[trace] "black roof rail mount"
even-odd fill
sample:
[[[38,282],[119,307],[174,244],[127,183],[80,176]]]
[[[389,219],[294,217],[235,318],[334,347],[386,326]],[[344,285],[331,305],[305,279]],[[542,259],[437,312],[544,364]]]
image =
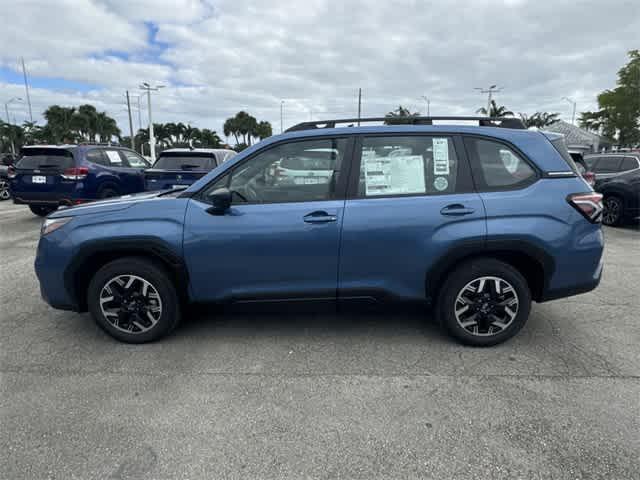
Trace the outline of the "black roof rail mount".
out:
[[[335,128],[337,124],[350,124],[346,126],[360,125],[361,123],[380,122],[389,122],[388,125],[433,125],[433,121],[477,121],[479,126],[485,126],[518,129],[527,129],[521,119],[510,117],[490,117],[444,116],[412,116],[410,117],[381,117],[359,118],[337,119],[303,122],[295,125],[287,129],[286,132],[298,131],[322,128]]]

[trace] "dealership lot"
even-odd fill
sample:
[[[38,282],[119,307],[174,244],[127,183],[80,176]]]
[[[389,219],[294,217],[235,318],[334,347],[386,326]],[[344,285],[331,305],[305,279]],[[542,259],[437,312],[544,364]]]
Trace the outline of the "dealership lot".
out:
[[[639,478],[640,419],[640,232],[637,227],[606,229],[606,269],[601,286],[593,293],[535,306],[526,328],[510,342],[490,349],[474,349],[458,345],[427,321],[420,310],[351,311],[340,313],[193,313],[173,335],[158,343],[138,346],[117,343],[97,328],[88,315],[53,310],[40,299],[32,264],[41,221],[25,208],[4,201],[0,205],[0,455],[0,478],[494,478],[617,478]]]

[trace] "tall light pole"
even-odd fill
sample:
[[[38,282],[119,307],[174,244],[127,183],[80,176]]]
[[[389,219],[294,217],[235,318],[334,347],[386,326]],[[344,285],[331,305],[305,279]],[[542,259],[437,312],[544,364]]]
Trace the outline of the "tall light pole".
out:
[[[284,107],[284,100],[281,100],[280,109],[280,117],[281,129],[281,133],[283,133],[283,125]]]
[[[164,85],[157,85],[152,87],[149,83],[144,82],[138,87],[142,90],[147,91],[148,110],[149,132],[150,154],[152,161],[155,161],[156,158],[155,153],[155,138],[153,128],[152,114],[151,97],[151,91],[157,91],[162,88],[164,88]]]
[[[30,120],[31,123],[33,123],[33,119],[31,102],[30,97],[27,75],[24,59],[25,58],[21,57],[21,61],[23,73],[25,88],[26,95]]]
[[[576,102],[572,99],[566,96],[561,98],[564,100],[565,100],[573,106],[572,113],[572,122],[571,120],[572,125],[575,125],[575,120],[576,106]]]
[[[426,115],[428,118],[430,115],[430,100],[426,95],[422,95],[420,98],[425,101],[425,105]]]
[[[480,87],[475,87],[474,89],[479,91],[483,94],[488,93],[487,107],[486,112],[487,110],[487,116],[490,117],[491,115],[491,105],[492,95],[494,92],[498,92],[502,90],[502,87],[497,87],[497,85],[492,85],[486,89],[484,89]]]
[[[15,147],[13,139],[13,134],[11,128],[11,122],[9,114],[8,105],[13,102],[16,101],[22,101],[22,98],[18,97],[14,97],[4,103],[7,122],[9,126],[9,134],[11,145],[11,150],[13,155],[15,155]]]

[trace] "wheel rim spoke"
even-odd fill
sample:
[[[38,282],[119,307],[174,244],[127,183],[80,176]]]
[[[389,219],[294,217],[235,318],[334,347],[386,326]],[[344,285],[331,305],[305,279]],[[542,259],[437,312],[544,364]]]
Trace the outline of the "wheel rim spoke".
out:
[[[107,322],[117,329],[130,334],[140,334],[148,331],[156,325],[162,315],[162,300],[158,291],[152,283],[141,277],[127,274],[114,277],[105,283],[101,291],[99,300],[102,313]]]
[[[454,313],[459,326],[471,334],[477,336],[490,336],[499,334],[508,328],[516,318],[519,311],[519,299],[515,289],[510,283],[503,278],[495,276],[482,276],[471,281],[461,289],[455,300]]]

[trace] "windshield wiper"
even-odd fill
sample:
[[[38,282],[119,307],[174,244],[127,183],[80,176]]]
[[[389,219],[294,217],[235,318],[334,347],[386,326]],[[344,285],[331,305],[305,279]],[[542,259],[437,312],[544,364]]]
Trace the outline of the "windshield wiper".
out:
[[[40,165],[39,165],[35,168],[57,168],[60,166],[53,164],[42,164]]]
[[[181,167],[181,169],[186,170],[191,169],[195,169],[200,168],[200,165],[190,164],[182,164]]]

